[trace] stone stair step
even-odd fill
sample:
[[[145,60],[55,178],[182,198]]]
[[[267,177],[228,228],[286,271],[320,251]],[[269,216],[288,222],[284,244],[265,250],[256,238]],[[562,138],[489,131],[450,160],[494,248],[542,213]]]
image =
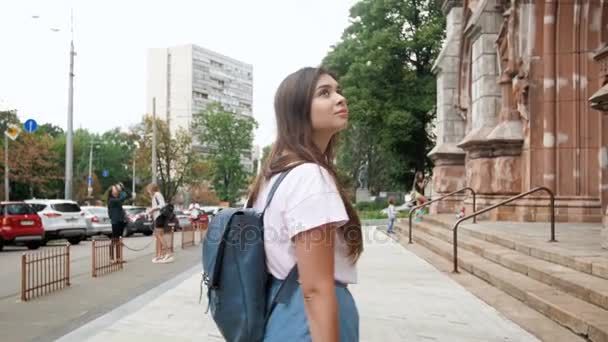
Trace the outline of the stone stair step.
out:
[[[546,245],[539,244],[531,242],[517,241],[512,237],[505,234],[500,234],[493,232],[485,232],[468,227],[471,223],[462,223],[458,229],[459,237],[462,235],[467,235],[515,250],[522,253],[530,256],[557,264],[604,279],[608,279],[608,260],[604,257],[580,257],[564,255],[550,250]],[[445,229],[451,231],[454,223],[444,217],[432,215],[424,216],[424,221]],[[408,223],[409,222],[405,221],[400,224],[407,229]],[[414,227],[413,235],[416,233],[416,228]],[[559,230],[557,236],[559,242]],[[483,222],[478,224],[483,225]]]
[[[459,236],[458,243],[460,247],[477,255],[499,264],[512,270],[557,288],[587,302],[608,310],[608,281],[576,270],[529,256],[510,249],[468,236]],[[451,232],[427,222],[417,222],[414,226],[415,231],[421,231],[452,245],[453,237]]]
[[[499,311],[509,319],[536,336],[540,341],[563,342],[584,342],[589,340],[577,334],[532,308],[528,306],[523,302],[492,285],[480,278],[467,272],[462,272],[458,274],[451,273],[452,267],[451,260],[446,259],[426,248],[420,244],[409,244],[406,238],[401,238],[397,240],[406,248],[433,265],[439,270],[464,287],[479,298]]]
[[[548,285],[502,266],[480,256],[461,248],[458,252],[459,266],[464,269],[523,302],[527,305],[578,334],[582,335],[594,342],[608,342],[608,311],[584,301]],[[448,259],[452,260],[452,245],[438,238],[432,236],[420,230],[414,237],[415,242]],[[403,230],[398,234],[404,234]]]

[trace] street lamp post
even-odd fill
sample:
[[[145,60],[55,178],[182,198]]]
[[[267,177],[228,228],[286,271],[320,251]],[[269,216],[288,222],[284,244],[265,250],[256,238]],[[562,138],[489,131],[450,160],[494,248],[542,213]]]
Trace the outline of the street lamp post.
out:
[[[157,153],[156,148],[157,142],[157,138],[156,115],[156,99],[154,96],[153,101],[152,126],[152,147],[151,145],[152,151],[151,163],[152,173],[152,183],[157,183]]]
[[[71,16],[71,30],[72,36],[71,40],[70,57],[69,83],[68,106],[68,118],[66,140],[66,150],[65,173],[65,199],[72,199],[73,165],[73,98],[74,62],[74,58],[76,54],[74,50],[73,29],[73,16]]]
[[[133,150],[132,170],[132,199],[135,200],[136,196],[136,183],[135,179],[136,175],[136,154],[138,147],[139,149],[139,144],[135,141],[135,146]]]
[[[98,145],[94,145],[96,144],[92,142],[90,144],[89,165],[88,175],[87,182],[87,192],[88,196],[86,197],[91,198],[93,189],[92,184],[92,171],[93,153],[93,149],[99,147]]]
[[[9,193],[10,189],[9,182],[9,178],[8,157],[8,138],[6,134],[4,134],[4,143],[5,151],[4,155],[5,173],[4,185],[5,187],[5,201],[9,201]]]

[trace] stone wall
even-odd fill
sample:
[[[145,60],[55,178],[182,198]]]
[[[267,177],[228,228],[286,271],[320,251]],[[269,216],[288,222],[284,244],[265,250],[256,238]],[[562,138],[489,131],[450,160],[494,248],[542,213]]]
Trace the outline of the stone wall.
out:
[[[588,100],[608,79],[608,66],[604,75],[596,54],[608,43],[608,6],[600,1],[584,0],[537,2],[508,0],[442,1],[448,21],[448,32],[444,46],[435,66],[438,81],[437,118],[437,146],[429,153],[435,162],[434,184],[439,196],[469,185],[480,194],[480,207],[488,206],[514,195],[543,185],[556,193],[559,221],[600,221],[608,203],[608,126],[600,111],[590,108]],[[548,218],[546,194],[537,194],[487,216],[493,219],[538,220]],[[452,211],[459,203],[455,201],[449,205],[433,207],[437,212]],[[464,203],[470,207],[471,199],[467,196]]]

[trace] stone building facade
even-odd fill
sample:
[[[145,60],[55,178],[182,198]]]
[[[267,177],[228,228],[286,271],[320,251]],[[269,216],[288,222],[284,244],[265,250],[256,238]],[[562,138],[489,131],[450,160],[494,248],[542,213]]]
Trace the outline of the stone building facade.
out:
[[[447,31],[445,43],[434,67],[437,77],[437,145],[429,154],[435,163],[433,179],[435,192],[444,194],[466,186],[472,187],[478,194],[478,207],[487,206],[539,186],[550,188],[556,195],[557,217],[558,221],[601,222],[608,204],[608,115],[608,108],[589,104],[606,83],[608,71],[608,52],[605,48],[608,41],[608,1],[594,0],[533,1],[525,0],[440,0],[447,19]],[[541,192],[490,212],[489,218],[496,220],[544,220],[548,219],[547,196]],[[433,207],[436,212],[454,212],[462,197]],[[471,209],[471,196],[463,195],[469,213]]]

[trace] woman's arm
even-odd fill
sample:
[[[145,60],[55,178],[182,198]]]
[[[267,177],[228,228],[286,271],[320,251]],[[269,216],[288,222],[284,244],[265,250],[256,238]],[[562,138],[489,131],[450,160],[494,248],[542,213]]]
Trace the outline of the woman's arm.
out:
[[[311,229],[298,234],[294,237],[295,251],[300,282],[304,298],[304,304],[313,341],[334,342],[339,342],[339,330],[338,307],[335,288],[334,267],[334,253],[335,227],[330,224]]]

